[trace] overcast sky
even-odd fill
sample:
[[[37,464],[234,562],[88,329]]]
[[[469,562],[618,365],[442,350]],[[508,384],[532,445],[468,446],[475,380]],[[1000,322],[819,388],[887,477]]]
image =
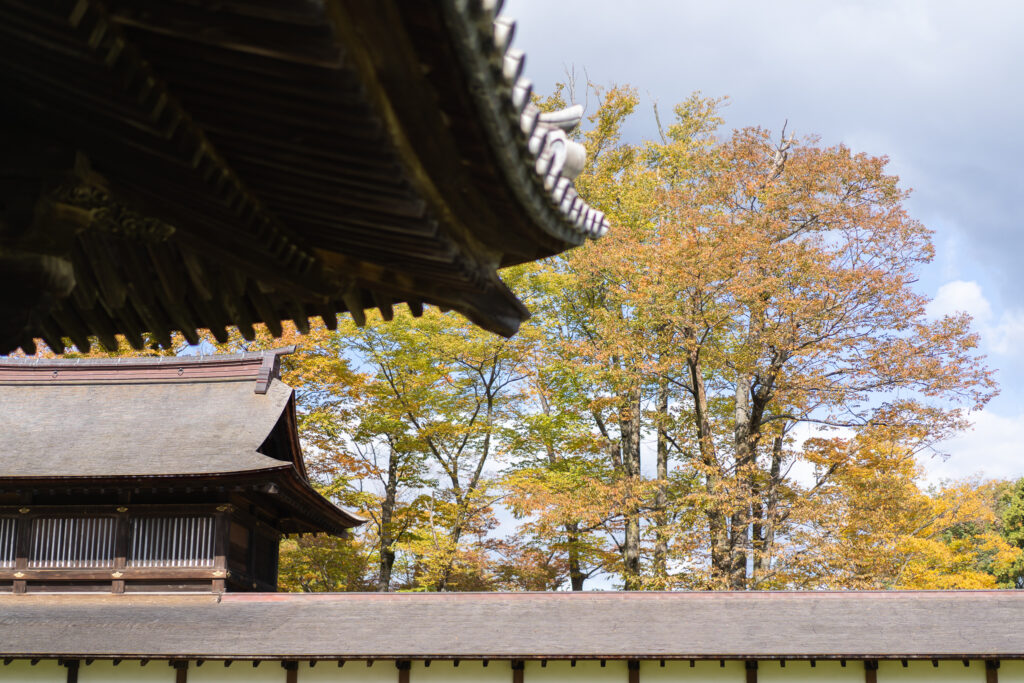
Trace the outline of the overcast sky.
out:
[[[1024,273],[1021,217],[1024,188],[1024,3],[928,0],[774,0],[767,2],[728,0],[507,0],[503,14],[517,20],[515,46],[527,52],[526,74],[544,94],[573,66],[599,84],[633,84],[646,101],[642,113],[627,133],[635,140],[653,136],[654,126],[650,103],[656,100],[664,113],[694,90],[731,99],[724,113],[728,127],[761,126],[777,131],[787,119],[789,132],[820,135],[824,144],[844,143],[856,150],[891,158],[890,168],[914,194],[907,208],[935,233],[936,259],[922,274],[920,290],[934,298],[932,314],[965,310],[972,314],[991,367],[996,368],[1003,393],[975,418],[975,430],[947,444],[949,460],[927,462],[930,478],[969,476],[980,472],[993,477],[1024,477]]]

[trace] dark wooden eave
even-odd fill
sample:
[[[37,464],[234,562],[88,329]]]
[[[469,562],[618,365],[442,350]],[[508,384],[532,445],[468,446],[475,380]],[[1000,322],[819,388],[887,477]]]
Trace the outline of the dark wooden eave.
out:
[[[196,328],[209,328],[222,340],[226,326],[237,325],[247,338],[259,321],[278,334],[282,320],[294,320],[301,331],[313,315],[332,325],[338,312],[349,311],[359,323],[366,308],[377,307],[389,318],[394,304],[405,301],[416,314],[425,302],[457,310],[487,329],[510,335],[529,313],[497,277],[497,268],[559,252],[602,230],[603,219],[570,191],[555,171],[539,176],[526,141],[547,129],[522,119],[524,86],[505,64],[507,41],[498,35],[492,2],[357,0],[234,3],[126,0],[0,0],[0,139],[6,152],[0,158],[0,265],[0,352],[20,345],[30,351],[37,336],[59,351],[65,338],[86,349],[91,334],[110,346],[118,333],[138,347],[145,332],[166,344],[173,329],[194,341]]]

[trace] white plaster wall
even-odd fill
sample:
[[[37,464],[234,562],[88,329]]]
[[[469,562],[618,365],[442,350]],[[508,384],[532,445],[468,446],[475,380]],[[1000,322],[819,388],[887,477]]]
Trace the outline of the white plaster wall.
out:
[[[998,675],[1000,683],[1024,683],[1024,660],[1015,660],[1011,661],[1003,660],[1001,664]],[[984,663],[972,662],[971,666],[972,668],[976,666],[983,671]],[[975,681],[984,681],[983,675]]]
[[[878,683],[888,683],[892,682],[907,683],[985,683],[985,666],[983,661],[971,661],[967,668],[958,660],[940,660],[937,667],[933,666],[932,661],[910,660],[905,668],[900,661],[880,661],[877,676]],[[1000,675],[1000,682],[1004,682],[1004,676]]]
[[[28,660],[16,660],[7,665],[0,664],[0,679],[6,683],[66,683],[67,677],[66,669],[54,660],[41,660],[33,667]]]
[[[817,661],[812,668],[810,661],[799,661],[787,660],[784,668],[779,661],[759,661],[758,678],[758,683],[781,683],[789,681],[803,683],[863,683],[865,679],[864,666],[861,661],[849,661],[844,668],[839,661]]]
[[[335,662],[325,661],[318,663],[315,667],[311,667],[306,663],[301,663],[298,670],[297,679],[299,683],[396,683],[398,673],[393,661],[377,661],[368,667],[365,661],[347,661],[343,667],[338,667]],[[284,683],[283,676],[280,681]]]
[[[723,668],[719,660],[696,660],[691,668],[689,660],[666,660],[663,668],[657,660],[649,661],[645,660],[640,662],[640,683],[711,683],[745,683],[745,667],[742,662],[726,661]],[[619,683],[625,683],[627,677],[617,679]],[[530,683],[528,679],[525,683]]]
[[[286,677],[286,672],[279,661],[269,661],[261,662],[258,667],[253,667],[251,662],[245,661],[236,661],[226,668],[223,662],[211,660],[205,662],[200,666],[191,663],[188,669],[187,678],[188,683],[285,683]]]
[[[110,661],[95,660],[90,664],[80,663],[78,683],[174,683],[176,675],[175,669],[165,661],[150,661],[143,667],[138,661],[128,660],[122,661],[117,667]],[[61,682],[66,682],[66,677]]]
[[[524,678],[524,683],[558,683],[569,680],[579,681],[583,683],[625,683],[628,679],[627,662],[620,660],[607,660],[605,666],[601,667],[599,661],[578,661],[575,667],[571,666],[571,662],[563,660],[548,660],[546,667],[542,667],[539,661],[525,661]],[[512,681],[509,676],[505,681]]]
[[[511,663],[507,661],[490,661],[487,667],[483,667],[483,662],[478,660],[470,661],[463,660],[456,668],[452,661],[433,661],[428,668],[423,662],[413,662],[410,671],[410,683],[511,683],[512,677]]]

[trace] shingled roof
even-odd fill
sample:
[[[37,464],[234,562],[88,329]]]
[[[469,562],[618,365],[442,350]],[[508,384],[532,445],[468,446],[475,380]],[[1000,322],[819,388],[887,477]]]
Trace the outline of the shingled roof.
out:
[[[580,108],[542,115],[530,102],[531,84],[523,75],[523,54],[511,47],[515,23],[499,15],[496,0],[210,3],[132,0],[17,1],[0,3],[0,131],[5,147],[0,173],[0,353],[21,346],[31,353],[37,336],[58,352],[69,338],[83,351],[94,334],[108,347],[120,333],[138,348],[147,332],[166,345],[170,331],[179,330],[194,343],[197,328],[209,328],[221,340],[230,324],[250,338],[253,323],[263,322],[277,335],[283,320],[294,320],[301,331],[313,315],[333,326],[337,312],[349,311],[358,323],[374,306],[389,318],[394,304],[405,302],[417,314],[425,303],[455,309],[487,329],[510,335],[529,313],[497,277],[498,268],[561,252],[607,230],[606,218],[578,197],[571,182],[583,167],[584,149],[565,134],[579,122]]]
[[[1,656],[270,659],[793,659],[1024,659],[1020,625],[1024,620],[1024,591],[903,591],[897,592],[652,593],[272,594],[226,594],[220,597],[150,596],[0,596],[5,631],[0,643]]]
[[[0,489],[23,489],[41,485],[84,486],[127,482],[135,486],[151,486],[158,480],[192,480],[208,484],[243,479],[254,486],[275,485],[286,504],[337,534],[366,520],[333,505],[310,487],[296,435],[294,392],[278,377],[280,356],[293,350],[287,348],[274,351],[211,356],[91,359],[0,359],[0,412],[5,418],[0,434]],[[275,440],[284,447],[268,447]]]

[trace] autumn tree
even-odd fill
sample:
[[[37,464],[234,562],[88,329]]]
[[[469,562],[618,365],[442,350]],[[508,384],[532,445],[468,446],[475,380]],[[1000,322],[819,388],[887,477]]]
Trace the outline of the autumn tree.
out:
[[[997,575],[1020,561],[1021,551],[1001,537],[996,506],[1003,483],[988,481],[946,482],[940,486],[924,486],[924,472],[914,448],[920,435],[901,433],[887,426],[872,425],[850,438],[811,438],[802,450],[814,469],[814,480],[821,482],[803,495],[789,497],[784,510],[792,529],[791,542],[773,571],[762,574],[759,587],[878,589],[911,588],[919,589],[992,588],[997,586]]]
[[[1013,482],[1009,482],[1000,493],[998,511],[1000,524],[999,529],[1002,536],[1009,545],[1024,552],[1024,477]],[[995,573],[1001,587],[1024,589],[1024,553],[1017,559]]]
[[[927,298],[913,290],[918,268],[931,258],[930,233],[902,208],[907,194],[885,170],[886,159],[754,129],[716,138],[715,103],[695,96],[677,108],[675,121],[657,141],[638,146],[621,142],[618,131],[637,103],[628,88],[607,91],[584,139],[594,162],[578,184],[590,202],[608,212],[616,234],[568,254],[550,267],[565,283],[552,306],[568,315],[558,347],[585,389],[576,407],[588,416],[618,481],[631,494],[619,496],[621,576],[626,589],[644,586],[644,531],[655,547],[652,569],[669,586],[668,566],[684,567],[675,579],[707,587],[748,588],[777,563],[790,531],[779,497],[805,493],[791,475],[794,463],[808,460],[798,436],[824,429],[864,430],[879,424],[918,430],[924,448],[964,426],[965,411],[982,406],[995,389],[988,372],[974,352],[977,341],[966,316],[925,319]],[[655,492],[649,495],[641,465],[643,435],[654,436],[658,462]],[[699,511],[702,539],[680,539],[678,520],[694,523],[693,510]],[[819,486],[847,464],[840,463],[811,486]],[[697,555],[667,557],[671,545]],[[701,580],[692,579],[694,566],[706,567]]]

